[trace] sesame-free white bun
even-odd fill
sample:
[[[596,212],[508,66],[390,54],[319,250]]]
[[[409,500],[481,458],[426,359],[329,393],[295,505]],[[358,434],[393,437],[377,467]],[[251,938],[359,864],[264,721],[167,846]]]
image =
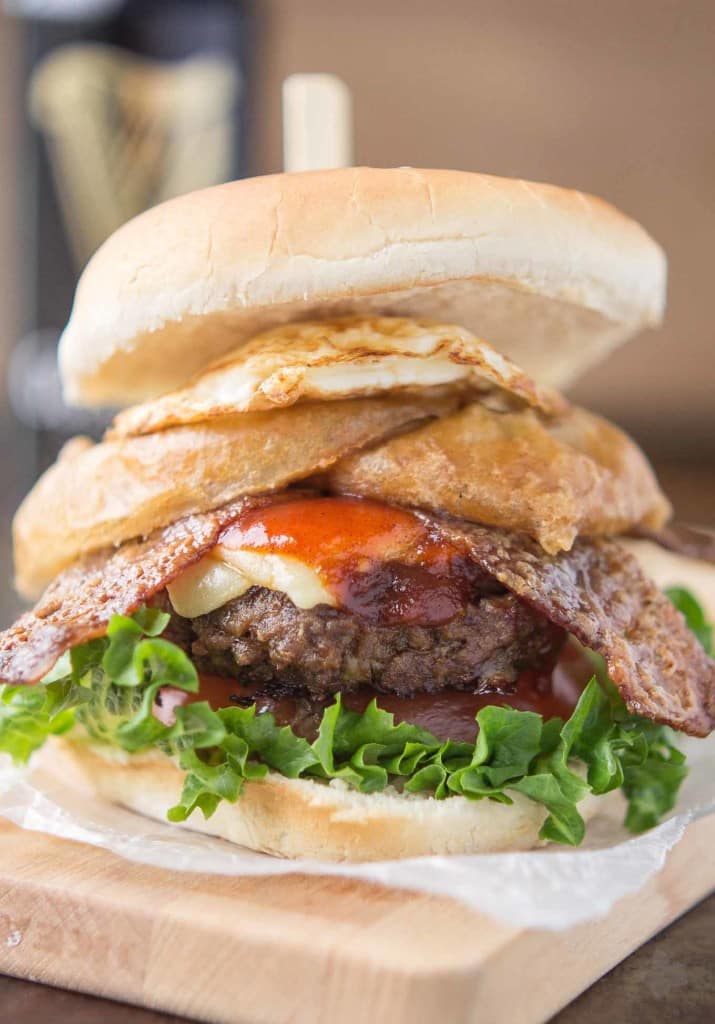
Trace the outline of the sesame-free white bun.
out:
[[[542,385],[563,386],[640,328],[660,322],[665,298],[666,261],[660,248],[639,225],[599,199],[557,187],[463,172],[439,170],[352,168],[240,180],[174,199],[138,216],[114,233],[92,258],[80,280],[71,317],[59,347],[65,394],[73,403],[126,405],[181,387],[199,369],[261,331],[294,320],[353,313],[417,316],[461,324],[511,358]]]
[[[247,782],[236,804],[222,803],[208,821],[196,811],[181,827],[219,837],[247,848],[283,857],[357,862],[429,855],[467,854],[525,850],[544,845],[537,834],[548,813],[543,806],[514,791],[511,806],[488,800],[472,801],[460,796],[439,800],[428,796],[400,794],[394,791],[364,795],[341,784],[287,779],[272,772],[262,781]],[[128,755],[88,744],[84,739],[60,738],[42,753],[44,766],[71,784],[77,777],[99,797],[165,823],[167,810],[177,802],[183,783],[183,772],[165,755],[156,753]],[[619,791],[600,797],[589,796],[578,805],[586,822],[599,813],[611,812],[623,801]]]

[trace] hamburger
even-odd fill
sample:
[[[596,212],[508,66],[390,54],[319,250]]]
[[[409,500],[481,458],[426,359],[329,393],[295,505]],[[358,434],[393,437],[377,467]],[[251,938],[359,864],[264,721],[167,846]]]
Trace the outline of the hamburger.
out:
[[[661,321],[666,259],[640,226],[598,199],[559,188],[474,174],[401,168],[336,170],[242,180],[172,200],[126,223],[92,258],[81,279],[59,352],[64,388],[72,403],[122,407],[101,442],[73,439],[27,497],[13,520],[17,588],[37,604],[0,636],[0,748],[22,763],[39,750],[58,774],[80,771],[100,796],[132,809],[280,856],[353,860],[524,849],[551,842],[579,845],[589,818],[618,802],[632,832],[649,828],[673,807],[687,768],[677,734],[705,737],[715,724],[715,673],[707,608],[713,601],[712,540],[669,526],[671,509],[642,450],[616,426],[570,403],[559,390],[640,329]]]

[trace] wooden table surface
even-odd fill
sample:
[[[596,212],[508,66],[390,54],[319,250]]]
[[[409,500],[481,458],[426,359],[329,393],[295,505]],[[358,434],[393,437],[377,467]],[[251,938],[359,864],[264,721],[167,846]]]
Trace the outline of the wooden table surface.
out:
[[[622,1024],[640,1024],[644,1021],[677,1021],[681,1024],[700,1024],[715,1017],[715,918],[715,899],[713,895],[646,944],[641,949],[615,968],[554,1018],[552,1024],[599,1024],[610,1019]],[[49,987],[0,975],[0,1020],[20,1024],[141,1024],[185,1024],[186,1019]]]

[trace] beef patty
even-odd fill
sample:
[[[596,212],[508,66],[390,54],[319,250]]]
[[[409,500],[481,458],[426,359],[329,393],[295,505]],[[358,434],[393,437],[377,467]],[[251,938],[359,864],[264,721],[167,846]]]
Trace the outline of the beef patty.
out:
[[[370,686],[381,691],[407,695],[418,692],[434,693],[448,686],[476,691],[488,689],[509,690],[524,667],[552,664],[564,634],[530,606],[507,592],[476,595],[453,619],[439,626],[377,625],[348,612],[323,605],[299,610],[284,593],[254,587],[241,597],[204,616],[192,620],[191,656],[200,671],[287,690],[300,690],[318,696]]]

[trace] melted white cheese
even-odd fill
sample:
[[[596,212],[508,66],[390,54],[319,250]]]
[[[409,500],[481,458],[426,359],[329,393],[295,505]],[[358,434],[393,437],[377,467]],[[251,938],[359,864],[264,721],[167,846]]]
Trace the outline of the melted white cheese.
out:
[[[311,608],[319,604],[335,605],[335,600],[323,584],[316,572],[303,562],[291,556],[260,553],[219,546],[208,555],[186,570],[167,587],[172,606],[179,615],[190,618],[205,614],[242,595],[253,585],[284,592],[298,608]]]
[[[179,615],[188,618],[193,618],[213,610],[246,592],[251,587],[251,581],[239,571],[207,555],[197,563],[187,569],[167,587],[172,606]]]

